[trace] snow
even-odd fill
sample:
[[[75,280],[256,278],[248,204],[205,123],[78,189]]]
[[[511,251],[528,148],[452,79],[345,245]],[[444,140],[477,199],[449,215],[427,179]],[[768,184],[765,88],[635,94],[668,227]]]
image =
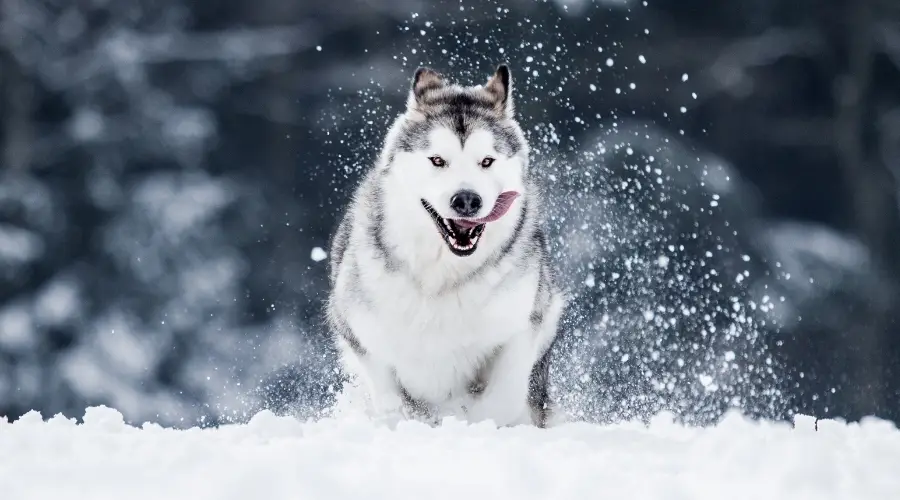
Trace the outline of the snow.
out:
[[[83,424],[58,416],[45,421],[34,411],[10,424],[0,418],[0,487],[6,500],[49,499],[145,499],[329,498],[401,499],[406,498],[491,498],[495,499],[598,498],[713,500],[894,499],[900,488],[900,432],[891,423],[870,418],[856,425],[798,416],[794,424],[754,421],[731,412],[717,425],[705,428],[681,426],[662,414],[645,426],[636,422],[606,426],[569,422],[547,430],[525,427],[497,429],[486,423],[471,425],[449,419],[436,429],[412,421],[390,425],[366,419],[342,417],[305,422],[263,411],[246,423],[204,429],[174,430],[147,423],[140,428],[126,425],[120,412],[97,406],[86,410]]]
[[[327,258],[327,252],[320,247],[314,247],[311,252],[311,259],[315,262],[319,262]]]

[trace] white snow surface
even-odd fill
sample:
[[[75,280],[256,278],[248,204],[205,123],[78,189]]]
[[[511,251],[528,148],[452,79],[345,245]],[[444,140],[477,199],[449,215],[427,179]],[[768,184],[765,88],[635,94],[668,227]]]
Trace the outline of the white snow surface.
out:
[[[545,430],[525,426],[499,429],[486,423],[471,425],[449,419],[436,429],[414,421],[390,425],[369,419],[343,416],[306,423],[263,411],[246,423],[206,429],[174,430],[147,423],[140,427],[126,425],[120,412],[104,407],[87,408],[82,424],[60,416],[45,420],[34,411],[11,423],[0,418],[0,490],[3,500],[57,499],[194,499],[463,499],[564,499],[767,500],[840,499],[867,500],[900,498],[900,434],[894,424],[871,418],[854,425],[799,416],[793,424],[751,420],[732,412],[714,427],[685,428],[663,414],[646,425],[630,423],[608,426],[570,422]]]

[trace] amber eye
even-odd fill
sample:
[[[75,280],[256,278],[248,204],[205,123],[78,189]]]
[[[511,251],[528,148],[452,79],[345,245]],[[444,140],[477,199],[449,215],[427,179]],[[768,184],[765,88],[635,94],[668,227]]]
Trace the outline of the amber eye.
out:
[[[433,165],[437,167],[441,167],[446,166],[446,163],[444,159],[439,156],[431,156],[433,157],[429,157],[429,159],[432,163]]]
[[[485,157],[481,162],[481,166],[484,168],[488,168],[494,163],[495,159],[490,157]]]

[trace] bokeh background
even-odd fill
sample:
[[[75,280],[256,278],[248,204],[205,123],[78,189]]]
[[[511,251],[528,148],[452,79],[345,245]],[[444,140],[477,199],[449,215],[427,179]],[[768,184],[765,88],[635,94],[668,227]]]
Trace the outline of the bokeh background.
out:
[[[1,0],[0,22],[0,414],[15,418],[29,410],[80,417],[86,405],[105,404],[119,409],[129,421],[189,426],[244,420],[262,407],[310,418],[327,411],[343,383],[321,319],[329,234],[360,173],[376,158],[385,129],[404,104],[411,74],[418,65],[429,65],[462,83],[482,83],[500,61],[512,66],[519,116],[534,148],[533,163],[548,183],[548,220],[556,261],[574,298],[564,338],[554,353],[554,394],[574,415],[594,422],[646,417],[667,409],[695,424],[713,421],[731,406],[758,417],[785,418],[798,411],[822,417],[900,419],[900,204],[900,5],[890,0],[513,0],[507,1],[313,0]]]

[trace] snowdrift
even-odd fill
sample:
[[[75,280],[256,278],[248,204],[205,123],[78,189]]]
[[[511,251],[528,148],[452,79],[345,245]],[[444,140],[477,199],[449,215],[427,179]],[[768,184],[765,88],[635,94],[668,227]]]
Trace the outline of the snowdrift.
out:
[[[827,499],[867,500],[900,498],[900,431],[888,422],[869,418],[857,425],[798,416],[793,427],[788,423],[756,422],[732,413],[714,428],[686,428],[661,415],[648,426],[635,423],[607,426],[571,422],[545,431],[528,427],[497,429],[487,424],[469,425],[449,419],[439,429],[404,421],[394,427],[363,419],[344,418],[305,423],[263,412],[246,424],[209,429],[172,430],[148,423],[139,428],[126,425],[118,412],[101,406],[87,409],[83,424],[57,416],[46,421],[34,411],[12,423],[0,418],[0,497],[4,500],[88,499],[92,500],[263,499],[557,499],[776,500]]]

